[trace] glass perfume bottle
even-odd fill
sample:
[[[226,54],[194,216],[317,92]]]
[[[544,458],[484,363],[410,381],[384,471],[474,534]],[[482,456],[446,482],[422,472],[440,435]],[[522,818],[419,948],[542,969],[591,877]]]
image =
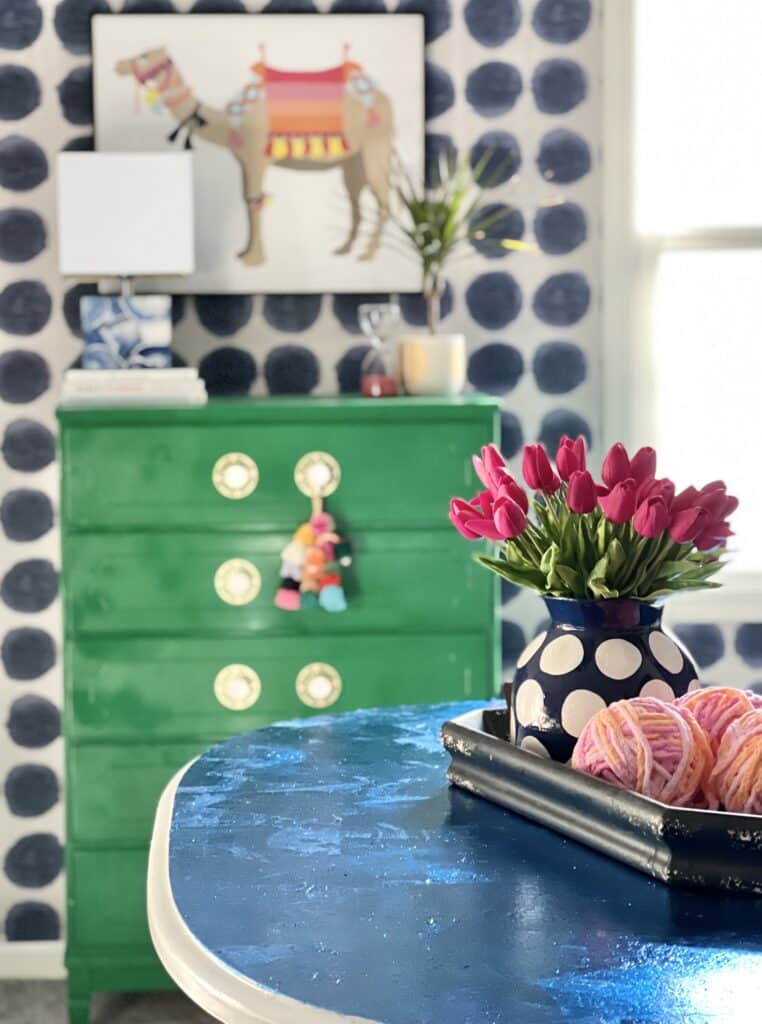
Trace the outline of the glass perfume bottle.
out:
[[[362,394],[367,397],[386,397],[398,395],[398,389],[395,354],[392,350],[390,338],[398,323],[400,311],[397,303],[362,303],[358,309],[359,322],[363,333],[368,340],[369,348],[362,362],[360,377]]]

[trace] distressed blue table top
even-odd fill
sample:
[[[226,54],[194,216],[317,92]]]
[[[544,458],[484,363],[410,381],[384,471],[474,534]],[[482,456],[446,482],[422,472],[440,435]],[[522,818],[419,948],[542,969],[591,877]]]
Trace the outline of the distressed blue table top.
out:
[[[273,990],[320,1007],[389,1024],[609,1024],[694,1024],[754,1020],[762,1005],[762,898],[674,891],[610,859],[445,783],[448,759],[437,740],[441,722],[476,706],[461,704],[365,711],[283,724],[236,738],[211,750],[188,770],[177,791],[170,836],[170,882],[177,907],[195,936],[227,967]]]

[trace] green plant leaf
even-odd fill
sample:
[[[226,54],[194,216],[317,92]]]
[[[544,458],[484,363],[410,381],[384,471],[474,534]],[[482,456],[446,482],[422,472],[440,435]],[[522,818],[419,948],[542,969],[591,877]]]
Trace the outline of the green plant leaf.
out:
[[[627,562],[627,555],[621,542],[618,538],[614,537],[609,543],[607,550],[607,556],[609,567],[608,574],[611,579],[624,567]]]

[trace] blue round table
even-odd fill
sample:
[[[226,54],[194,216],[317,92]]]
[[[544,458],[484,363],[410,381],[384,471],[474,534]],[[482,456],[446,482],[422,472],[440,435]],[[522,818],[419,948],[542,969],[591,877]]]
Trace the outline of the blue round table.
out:
[[[460,704],[373,710],[280,724],[218,745],[180,773],[163,796],[157,815],[149,871],[149,917],[155,946],[170,973],[195,1002],[226,1024],[327,1024],[358,1020],[397,1024],[664,1024],[757,1020],[762,1002],[762,898],[672,890],[602,855],[447,784],[447,758],[437,738],[441,723],[476,706]]]

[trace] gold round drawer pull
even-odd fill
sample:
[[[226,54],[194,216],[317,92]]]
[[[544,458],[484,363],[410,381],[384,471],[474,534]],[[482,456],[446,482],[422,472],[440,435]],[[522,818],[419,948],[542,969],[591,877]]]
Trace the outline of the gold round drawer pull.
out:
[[[260,678],[256,671],[244,664],[230,664],[219,671],[214,681],[214,691],[216,698],[221,705],[233,711],[245,710],[253,706],[261,696],[262,686]]]
[[[335,492],[339,485],[341,478],[341,469],[336,459],[328,453],[320,451],[314,451],[306,454],[297,462],[294,472],[294,480],[299,490],[309,498],[324,498]]]
[[[318,709],[326,708],[334,704],[340,697],[342,690],[342,680],[338,671],[329,664],[316,662],[305,665],[298,674],[295,685],[298,698],[308,707]]]
[[[214,589],[221,600],[231,605],[242,605],[252,602],[258,595],[261,588],[261,574],[255,565],[245,559],[235,558],[222,563],[216,571],[214,579]]]
[[[230,452],[218,458],[214,465],[212,473],[212,480],[215,488],[223,497],[233,500],[238,500],[247,496],[255,490],[259,481],[259,472],[257,464],[248,455],[238,452]]]

